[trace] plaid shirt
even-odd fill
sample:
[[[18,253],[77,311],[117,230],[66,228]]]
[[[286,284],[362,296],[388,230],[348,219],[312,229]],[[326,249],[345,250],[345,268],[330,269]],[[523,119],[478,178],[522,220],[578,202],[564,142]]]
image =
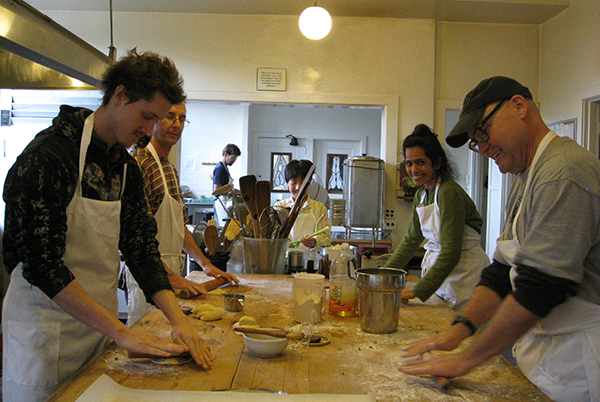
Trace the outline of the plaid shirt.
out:
[[[163,183],[159,167],[155,159],[147,148],[137,148],[132,153],[139,166],[144,179],[144,188],[146,199],[148,203],[148,213],[154,217],[159,208],[165,195]],[[177,171],[172,163],[167,159],[159,156],[164,173],[170,195],[179,202],[183,204],[183,197],[179,183],[179,177]],[[183,215],[183,224],[187,223],[187,214],[184,208]]]

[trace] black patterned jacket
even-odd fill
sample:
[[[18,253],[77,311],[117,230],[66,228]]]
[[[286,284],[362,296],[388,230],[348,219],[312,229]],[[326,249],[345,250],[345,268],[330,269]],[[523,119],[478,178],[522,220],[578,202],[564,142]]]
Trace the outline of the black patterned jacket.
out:
[[[5,230],[3,237],[3,253],[5,269],[10,274],[19,262],[23,261],[23,275],[26,280],[52,298],[75,278],[62,259],[65,249],[67,222],[66,210],[74,194],[78,177],[79,148],[85,119],[93,111],[64,105],[50,127],[40,132],[21,154],[7,175],[3,196],[6,205]],[[118,200],[123,178],[123,165],[127,164],[126,182],[121,204],[119,248],[128,266],[145,294],[149,296],[162,289],[171,289],[166,272],[162,265],[155,238],[157,229],[155,220],[148,215],[141,173],[136,162],[118,142],[109,149],[107,144],[94,134],[87,153],[82,183],[83,197],[106,201]]]

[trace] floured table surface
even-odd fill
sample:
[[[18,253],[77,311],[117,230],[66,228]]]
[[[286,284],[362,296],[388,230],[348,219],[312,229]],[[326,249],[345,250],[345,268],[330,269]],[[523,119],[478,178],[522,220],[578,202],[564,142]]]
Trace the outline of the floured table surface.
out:
[[[411,376],[400,373],[395,367],[402,363],[401,348],[408,342],[443,331],[450,325],[455,313],[438,300],[431,300],[426,303],[413,303],[401,307],[398,331],[392,334],[369,334],[361,331],[359,318],[338,318],[323,312],[321,323],[314,326],[313,331],[327,333],[331,343],[321,347],[308,347],[292,340],[285,352],[277,357],[267,358],[255,357],[245,348],[242,337],[233,331],[232,325],[245,315],[253,316],[261,327],[288,328],[297,325],[292,319],[292,278],[284,275],[262,275],[240,274],[240,286],[222,288],[228,293],[245,294],[245,306],[242,312],[225,312],[221,320],[205,322],[191,317],[189,319],[210,345],[214,358],[213,368],[206,371],[193,363],[177,366],[158,365],[143,359],[129,359],[124,350],[113,344],[58,390],[49,401],[75,401],[101,374],[106,374],[123,386],[137,389],[203,391],[231,389],[265,389],[294,394],[371,394],[379,401],[551,401],[501,357],[495,357],[465,376],[453,379],[447,392],[438,391],[432,378]],[[134,327],[167,338],[170,333],[170,324],[159,310],[151,309]],[[192,299],[180,300],[180,305],[192,307],[206,302],[223,309],[223,295],[209,294]],[[195,270],[187,278],[199,282],[205,282],[210,278]]]

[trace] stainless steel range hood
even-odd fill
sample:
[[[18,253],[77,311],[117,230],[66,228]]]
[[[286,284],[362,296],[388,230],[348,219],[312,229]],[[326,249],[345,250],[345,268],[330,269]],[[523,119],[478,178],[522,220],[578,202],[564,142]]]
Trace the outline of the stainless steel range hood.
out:
[[[23,89],[88,89],[98,88],[100,78],[106,67],[112,63],[111,59],[72,33],[21,0],[0,0],[0,88]]]

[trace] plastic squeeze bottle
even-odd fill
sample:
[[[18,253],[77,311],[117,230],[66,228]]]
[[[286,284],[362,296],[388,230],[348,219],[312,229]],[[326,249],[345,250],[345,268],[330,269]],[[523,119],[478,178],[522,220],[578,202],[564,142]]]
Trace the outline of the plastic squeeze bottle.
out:
[[[340,252],[334,259],[331,265],[330,272],[330,285],[329,310],[330,314],[345,317],[356,316],[358,313],[358,289],[356,286],[355,280],[350,276],[354,274],[354,268],[355,262],[352,252],[350,252],[348,243],[343,243]]]

